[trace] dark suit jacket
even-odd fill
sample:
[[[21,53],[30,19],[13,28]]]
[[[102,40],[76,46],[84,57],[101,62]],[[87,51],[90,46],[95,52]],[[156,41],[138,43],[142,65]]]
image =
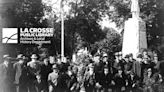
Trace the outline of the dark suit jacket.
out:
[[[108,73],[106,76],[103,72],[101,75],[101,79],[100,84],[101,86],[102,84],[103,88],[109,88],[111,86],[112,76],[113,78],[112,74]]]
[[[114,76],[115,87],[120,88],[126,85],[126,77],[123,73],[122,75],[123,76],[121,76],[117,74]]]
[[[136,88],[139,84],[139,79],[135,74],[133,78],[131,77],[133,76],[128,75],[127,80],[128,80],[128,84],[127,87],[133,88]],[[133,87],[132,86],[134,84],[136,85]]]

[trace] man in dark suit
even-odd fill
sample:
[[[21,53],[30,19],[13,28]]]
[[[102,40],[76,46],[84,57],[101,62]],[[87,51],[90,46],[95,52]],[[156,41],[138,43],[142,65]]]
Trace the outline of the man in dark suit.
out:
[[[0,64],[0,91],[3,92],[14,92],[10,89],[13,87],[13,74],[11,73],[13,73],[11,64],[10,63],[10,59],[9,55],[4,55],[3,58],[4,62]]]
[[[130,72],[131,70],[132,72],[133,64],[134,63],[129,60],[129,55],[126,55],[124,59],[125,61],[124,69],[125,67],[124,71],[127,76]]]
[[[95,82],[95,76],[94,67],[92,63],[88,65],[89,69],[89,71],[87,71],[86,75],[85,73],[85,80],[84,84],[86,89],[86,92],[94,92],[95,90],[95,84],[96,80]]]
[[[49,62],[49,59],[48,58],[44,58],[43,63],[41,65],[41,70],[40,74],[41,74],[42,81],[44,85],[43,85],[45,90],[47,91],[45,92],[48,92],[48,80],[47,82],[49,73],[53,72],[52,71],[52,68],[50,67],[52,67]]]
[[[115,87],[113,92],[121,92],[125,91],[125,87],[127,79],[126,81],[126,77],[121,68],[119,70],[118,68],[118,73],[116,73],[113,80],[114,80]]]
[[[108,66],[104,66],[104,71],[101,75],[101,80],[100,85],[102,85],[103,91],[104,92],[109,92],[110,89],[111,91],[112,83],[113,76],[109,71],[109,70]]]
[[[27,79],[28,81],[27,72],[27,65],[25,63],[25,56],[22,55],[24,54],[19,54],[17,57],[18,60],[20,60],[13,65],[14,69],[15,79],[14,83],[16,84],[16,88],[17,92],[27,92],[27,86],[26,88],[27,84]]]
[[[133,72],[129,72],[131,73],[127,76],[127,82],[128,82],[126,86],[126,92],[141,92],[138,90],[139,84],[139,79]]]

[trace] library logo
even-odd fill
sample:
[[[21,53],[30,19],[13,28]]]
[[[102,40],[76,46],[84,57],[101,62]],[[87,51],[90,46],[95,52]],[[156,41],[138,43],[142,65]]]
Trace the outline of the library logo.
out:
[[[3,28],[2,31],[2,43],[18,43],[18,29],[16,28]]]

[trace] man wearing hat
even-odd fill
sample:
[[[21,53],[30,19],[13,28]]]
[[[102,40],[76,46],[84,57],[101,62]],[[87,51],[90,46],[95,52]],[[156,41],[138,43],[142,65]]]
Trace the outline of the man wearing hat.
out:
[[[108,61],[108,57],[107,53],[104,53],[102,59],[103,63],[106,65],[110,64],[109,63]]]
[[[122,70],[121,68],[122,67],[118,68],[118,72],[115,74],[113,78],[115,86],[114,87],[114,92],[121,92],[125,91],[125,87],[126,83],[127,80],[125,75]]]
[[[96,60],[95,58],[95,60],[99,61],[97,62],[95,62],[94,67],[95,74],[96,84],[95,84],[96,86],[96,90],[99,91],[101,90],[102,86],[100,85],[101,75],[103,71],[104,67],[104,64],[102,60],[100,60],[100,56],[97,52],[95,55]]]
[[[13,87],[13,71],[12,67],[10,63],[10,59],[9,55],[4,55],[3,58],[3,63],[0,64],[0,91],[3,92],[12,92],[11,88]]]
[[[143,58],[142,60],[143,56],[142,54],[138,54],[136,61],[136,62],[133,63],[133,72],[139,77],[141,77],[142,72],[141,68],[142,70],[142,64]]]
[[[22,55],[24,54],[19,54],[17,57],[18,60],[20,60],[13,65],[14,69],[15,79],[14,83],[16,84],[16,89],[17,91],[15,92],[27,92],[27,82],[28,78],[27,73],[27,65],[25,63],[25,56]]]
[[[134,63],[129,60],[129,55],[126,55],[124,59],[125,61],[125,67],[124,65],[125,70],[125,74],[129,74],[130,72],[131,70],[132,72],[133,64]]]
[[[86,72],[85,76],[85,80],[84,84],[86,89],[86,92],[94,92],[95,90],[95,82],[96,84],[95,77],[94,67],[93,63],[91,63],[87,66],[89,67],[89,71]]]
[[[139,86],[139,79],[134,72],[131,71],[129,75],[127,77],[127,83],[126,88],[126,92],[140,92],[138,88]]]
[[[47,90],[48,92],[48,80],[47,82],[49,73],[53,72],[52,71],[52,66],[49,62],[49,59],[48,58],[44,58],[43,61],[43,63],[41,65],[41,72],[40,72],[43,83],[43,85],[46,91]]]
[[[112,85],[113,87],[112,83],[113,75],[111,74],[109,69],[107,65],[105,65],[104,68],[104,70],[102,74],[101,75],[101,80],[100,85],[102,85],[102,88],[103,92],[108,92],[112,90]]]
[[[114,63],[113,64],[114,70],[118,70],[118,68],[122,68],[120,69],[124,70],[125,62],[125,61],[122,57],[122,52],[118,52],[117,55],[118,53],[118,57],[116,58]]]
[[[134,58],[132,53],[129,54],[129,59],[131,62],[135,62],[136,60]]]
[[[100,54],[96,53],[94,56],[93,62],[94,60],[94,64],[95,68],[94,66],[95,72],[95,73],[99,73],[98,74],[103,71],[103,63],[101,59],[100,61]]]
[[[119,58],[119,53],[117,51],[115,54],[115,59],[112,65],[113,69],[113,72],[114,74],[118,72],[117,71],[119,66],[120,61]]]
[[[123,59],[122,52],[118,52],[119,58],[119,60],[122,60]]]
[[[36,75],[40,74],[41,68],[41,63],[37,60],[38,58],[36,54],[32,54],[31,59],[31,61],[27,63],[28,71],[29,85],[28,84],[30,92],[35,92],[36,91],[34,86],[34,82],[36,79]]]
[[[55,92],[53,91],[58,92],[59,92],[58,83],[58,81],[59,73],[57,64],[55,64],[52,66],[53,72],[48,75],[49,91],[50,92]]]

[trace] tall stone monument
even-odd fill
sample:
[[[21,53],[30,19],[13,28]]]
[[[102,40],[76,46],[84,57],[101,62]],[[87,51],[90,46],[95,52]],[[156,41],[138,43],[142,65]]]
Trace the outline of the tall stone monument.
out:
[[[123,41],[122,52],[124,57],[127,54],[132,53],[134,57],[135,59],[137,55],[140,52],[142,51],[140,50],[147,49],[147,43],[146,30],[146,26],[145,22],[141,19],[139,15],[140,15],[139,1],[137,0],[131,0],[131,8],[132,18],[129,18],[126,22],[125,20],[124,32],[123,37]]]

